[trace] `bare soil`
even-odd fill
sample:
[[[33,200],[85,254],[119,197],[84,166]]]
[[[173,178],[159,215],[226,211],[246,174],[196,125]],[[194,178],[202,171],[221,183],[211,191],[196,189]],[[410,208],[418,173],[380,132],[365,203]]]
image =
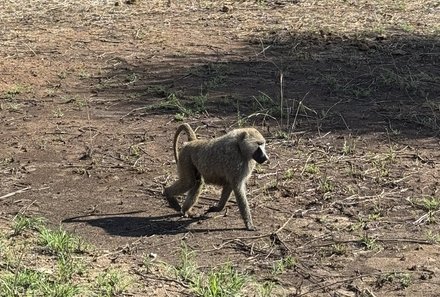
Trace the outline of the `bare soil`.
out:
[[[0,3],[0,196],[24,190],[0,199],[0,216],[8,218],[19,212],[43,217],[79,235],[99,249],[108,250],[111,261],[133,269],[141,263],[144,255],[155,252],[161,261],[177,263],[182,239],[198,254],[197,262],[204,269],[229,261],[260,280],[272,277],[273,262],[289,255],[296,259],[298,265],[276,276],[281,296],[438,296],[440,289],[440,192],[439,180],[440,174],[440,5],[438,1],[259,1],[132,1],[43,1],[7,0]],[[172,154],[172,137],[182,118],[194,127],[201,138],[215,137],[241,125],[258,127],[267,139],[270,163],[258,167],[248,186],[249,200],[257,232],[246,231],[233,198],[224,213],[203,215],[219,196],[219,188],[207,186],[196,209],[201,217],[183,218],[168,207],[161,193],[163,186],[175,179],[175,165]],[[185,296],[189,291],[178,283],[156,278],[152,274],[133,294],[137,296]]]

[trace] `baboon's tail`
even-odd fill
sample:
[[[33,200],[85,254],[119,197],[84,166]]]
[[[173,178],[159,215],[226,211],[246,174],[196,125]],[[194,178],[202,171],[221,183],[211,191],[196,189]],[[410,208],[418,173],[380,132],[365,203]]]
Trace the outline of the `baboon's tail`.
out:
[[[179,139],[180,135],[183,130],[185,131],[188,137],[188,141],[192,141],[197,139],[194,131],[189,124],[185,123],[184,123],[177,128],[174,138],[173,147],[176,164],[178,162],[178,158],[177,143]]]

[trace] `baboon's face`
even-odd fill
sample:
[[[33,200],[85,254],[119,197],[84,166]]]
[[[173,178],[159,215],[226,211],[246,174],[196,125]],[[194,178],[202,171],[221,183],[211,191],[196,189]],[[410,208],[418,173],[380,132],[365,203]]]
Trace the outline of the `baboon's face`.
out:
[[[258,131],[254,129],[249,129],[251,130],[246,131],[242,142],[242,149],[251,159],[255,160],[259,164],[263,163],[269,159],[266,153],[265,148],[265,143],[266,143],[264,138]]]
[[[252,157],[257,163],[261,164],[268,160],[268,158],[265,151],[265,145],[264,143],[260,145],[259,145],[257,149],[252,156]]]

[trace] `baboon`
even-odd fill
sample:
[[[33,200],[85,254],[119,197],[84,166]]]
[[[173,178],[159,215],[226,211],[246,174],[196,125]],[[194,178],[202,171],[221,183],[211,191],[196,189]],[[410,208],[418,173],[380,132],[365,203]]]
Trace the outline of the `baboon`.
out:
[[[197,140],[194,130],[186,123],[179,126],[175,134],[173,144],[174,156],[177,164],[178,180],[164,189],[164,193],[170,206],[175,209],[182,212],[185,216],[191,216],[191,210],[197,201],[204,183],[218,185],[223,187],[220,199],[216,206],[209,207],[208,212],[218,212],[224,209],[232,191],[235,195],[241,216],[248,230],[256,230],[253,224],[246,195],[246,183],[257,163],[263,163],[269,159],[265,151],[265,139],[255,128],[242,128],[233,130],[223,136],[208,140]],[[178,153],[177,144],[182,131],[186,132],[189,141],[185,143]],[[188,192],[181,208],[175,196]]]

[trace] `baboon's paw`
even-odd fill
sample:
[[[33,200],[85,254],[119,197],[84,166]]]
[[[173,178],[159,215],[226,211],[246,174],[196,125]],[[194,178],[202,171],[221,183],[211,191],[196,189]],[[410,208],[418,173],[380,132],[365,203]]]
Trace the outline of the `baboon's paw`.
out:
[[[181,211],[181,207],[177,200],[174,198],[167,198],[167,199],[169,206],[170,207],[176,210],[177,211]]]
[[[183,217],[188,218],[194,218],[198,215],[192,211],[187,211],[183,213]]]
[[[251,225],[247,225],[246,228],[248,231],[257,231],[257,228],[255,226]]]

